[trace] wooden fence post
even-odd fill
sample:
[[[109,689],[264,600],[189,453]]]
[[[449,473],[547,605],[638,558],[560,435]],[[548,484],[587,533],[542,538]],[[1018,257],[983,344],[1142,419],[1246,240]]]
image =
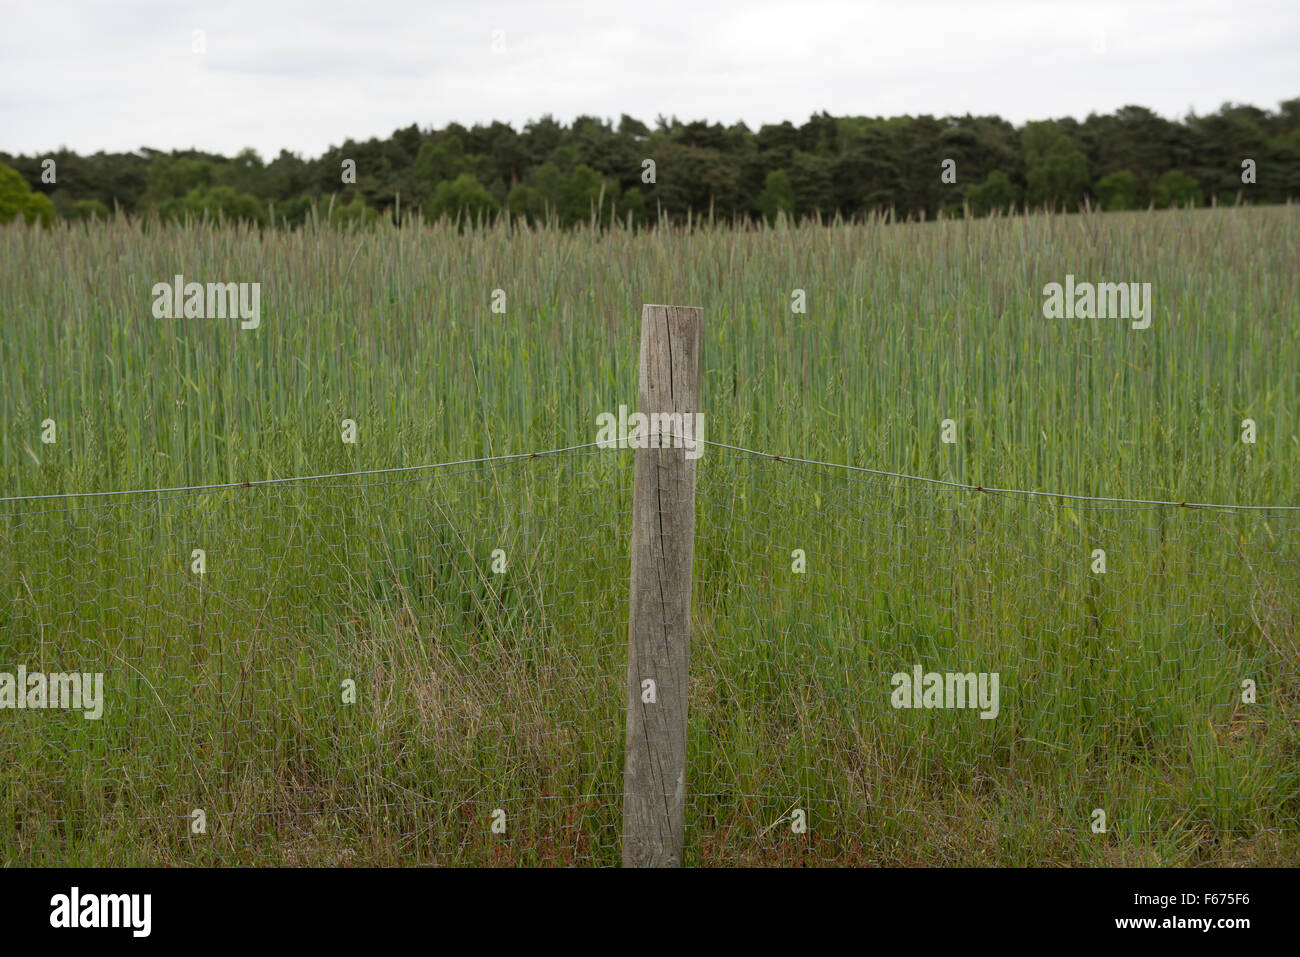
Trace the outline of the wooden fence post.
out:
[[[680,439],[658,442],[653,434],[648,447],[635,450],[629,621],[622,857],[624,866],[681,866],[684,838],[690,621],[696,467]],[[643,305],[640,347],[638,411],[647,417],[647,430],[656,422],[674,424],[660,431],[701,435],[676,427],[689,414],[701,412],[702,307]],[[682,418],[651,420],[652,413],[682,413]]]

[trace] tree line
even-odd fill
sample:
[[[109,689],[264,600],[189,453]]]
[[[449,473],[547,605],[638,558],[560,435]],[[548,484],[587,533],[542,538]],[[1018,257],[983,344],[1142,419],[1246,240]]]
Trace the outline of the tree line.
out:
[[[535,223],[642,222],[712,216],[723,221],[863,215],[891,211],[896,218],[928,218],[1042,208],[1073,210],[1086,202],[1108,210],[1218,203],[1280,203],[1300,196],[1300,97],[1281,102],[1277,111],[1227,103],[1215,113],[1169,121],[1138,105],[1107,114],[1028,122],[1018,127],[996,116],[836,117],[821,112],[799,126],[788,122],[749,127],[659,117],[653,129],[624,113],[618,123],[583,115],[567,126],[547,115],[516,130],[507,124],[398,129],[386,139],[348,140],[313,160],[285,150],[268,162],[248,148],[231,157],[194,150],[80,154],[64,149],[41,155],[0,155],[0,223],[21,216],[29,222],[153,214],[169,220],[209,215],[291,228],[313,216],[337,224],[448,216],[477,221],[505,214]]]

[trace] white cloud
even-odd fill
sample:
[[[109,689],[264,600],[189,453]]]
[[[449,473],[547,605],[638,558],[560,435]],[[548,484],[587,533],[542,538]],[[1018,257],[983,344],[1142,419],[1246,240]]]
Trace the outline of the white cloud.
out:
[[[394,128],[503,120],[516,126],[549,112],[565,122],[584,112],[615,119],[624,111],[649,123],[659,114],[729,123],[802,122],[811,114],[996,113],[1014,122],[1144,105],[1170,117],[1215,110],[1225,100],[1275,108],[1278,100],[1298,95],[1294,65],[1300,60],[1300,14],[1294,0],[1268,0],[1245,7],[1230,0],[1110,3],[931,0],[897,3],[725,0],[709,4],[668,0],[645,5],[511,2],[279,2],[233,0],[191,5],[159,2],[22,4],[6,12],[6,34],[0,47],[0,150],[33,153],[63,145],[81,151],[195,147],[228,153],[250,145],[269,158],[283,147],[312,156],[345,139],[389,135]],[[205,30],[207,53],[190,50],[192,29]],[[493,30],[505,31],[505,53],[492,52]]]

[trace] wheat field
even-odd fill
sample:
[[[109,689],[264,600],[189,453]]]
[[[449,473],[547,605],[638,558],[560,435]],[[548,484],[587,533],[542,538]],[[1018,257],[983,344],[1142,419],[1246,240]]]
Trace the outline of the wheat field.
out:
[[[71,864],[617,864],[618,858],[632,452],[581,448],[552,455],[381,472],[592,444],[598,414],[635,404],[640,304],[702,305],[708,449],[698,471],[687,864],[1300,864],[1300,512],[1124,504],[980,491],[955,486],[1203,504],[1296,507],[1300,468],[1300,208],[1283,206],[908,222],[804,223],[742,229],[706,222],[646,231],[417,225],[348,231],[142,221],[0,230],[0,667],[106,673],[104,719],[51,711],[0,711],[0,861]],[[1001,673],[1000,717],[892,709],[889,675],[913,667]],[[1043,317],[1043,286],[1066,278],[1152,283],[1153,323]],[[197,282],[260,282],[262,321],[154,318],[151,288],[180,274]],[[1104,575],[1089,570],[1095,547],[1109,555]],[[792,808],[807,812],[807,832],[790,830]],[[807,573],[791,571],[793,549],[807,553]]]

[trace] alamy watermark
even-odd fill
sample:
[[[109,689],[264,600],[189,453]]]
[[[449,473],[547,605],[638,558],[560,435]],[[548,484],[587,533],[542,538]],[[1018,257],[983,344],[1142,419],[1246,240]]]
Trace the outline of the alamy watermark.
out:
[[[69,894],[56,894],[51,899],[50,927],[58,929],[95,928],[113,928],[130,929],[135,938],[149,937],[151,932],[151,893],[114,894],[82,893],[78,887],[72,886]]]
[[[103,712],[103,673],[57,673],[29,672],[21,664],[15,672],[0,672],[0,709],[42,709],[83,710],[86,720],[99,720]]]
[[[1131,320],[1131,329],[1146,329],[1151,325],[1152,294],[1150,282],[1142,283],[1133,282],[1107,283],[1076,282],[1073,274],[1067,274],[1065,283],[1050,282],[1043,286],[1043,317],[1050,319],[1100,319],[1115,318]]]
[[[892,686],[891,703],[895,709],[910,708],[979,709],[981,719],[993,719],[999,714],[999,673],[924,672],[922,665],[913,665],[912,672],[896,672],[891,679]]]
[[[185,282],[182,274],[176,274],[172,283],[158,282],[152,288],[151,293],[154,298],[152,310],[154,317],[161,319],[186,318],[241,319],[240,328],[246,330],[256,329],[260,324],[260,282],[241,282],[213,283]]]
[[[596,416],[597,433],[596,445],[601,448],[684,448],[687,460],[698,459],[704,452],[705,413],[656,412],[647,414],[639,412],[629,413],[627,405],[620,405],[618,413],[602,412]]]

